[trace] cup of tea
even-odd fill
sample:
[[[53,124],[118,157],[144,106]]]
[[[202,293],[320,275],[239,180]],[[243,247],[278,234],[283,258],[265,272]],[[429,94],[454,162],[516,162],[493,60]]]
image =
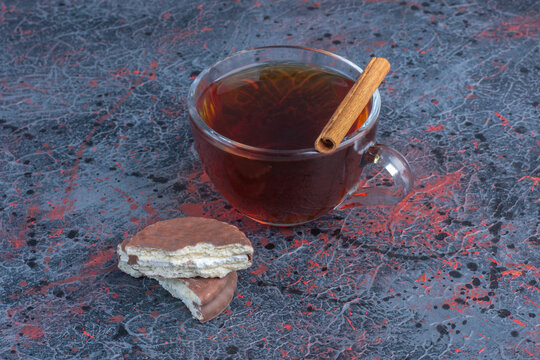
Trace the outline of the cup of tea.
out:
[[[337,207],[387,205],[394,205],[406,196],[413,184],[413,176],[406,159],[397,150],[374,142],[381,104],[378,89],[345,138],[333,153],[320,153],[315,150],[314,142],[353,84],[362,72],[361,68],[344,58],[326,51],[297,46],[270,46],[236,53],[216,63],[199,74],[191,86],[188,97],[190,123],[197,150],[206,172],[220,193],[240,212],[258,222],[278,226],[292,226],[313,220]],[[383,168],[394,182],[367,188],[361,173],[370,164]]]

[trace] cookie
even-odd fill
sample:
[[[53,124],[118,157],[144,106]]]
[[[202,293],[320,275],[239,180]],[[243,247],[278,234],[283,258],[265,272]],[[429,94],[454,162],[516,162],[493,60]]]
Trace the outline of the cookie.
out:
[[[126,239],[118,246],[119,262],[119,268],[132,276],[138,277],[143,275],[151,277],[172,278],[186,278],[197,277],[212,278],[217,277],[222,278],[231,272],[248,268],[252,262],[253,249],[249,240],[237,227],[212,219],[193,217],[184,217],[158,222],[147,227],[130,238]]]

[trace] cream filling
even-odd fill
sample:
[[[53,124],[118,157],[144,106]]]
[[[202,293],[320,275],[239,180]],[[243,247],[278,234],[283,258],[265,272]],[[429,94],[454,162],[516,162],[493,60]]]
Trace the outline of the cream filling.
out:
[[[194,257],[187,261],[183,259],[178,259],[154,260],[146,261],[140,258],[137,260],[138,265],[143,266],[157,267],[172,266],[179,266],[189,268],[213,268],[218,266],[225,265],[231,263],[237,263],[250,261],[247,255],[236,255],[225,258],[213,257]]]
[[[209,277],[217,277],[221,278],[225,276],[230,272],[245,269],[252,265],[250,262],[242,262],[238,263],[230,263],[219,266],[208,268],[182,268],[165,266],[163,267],[156,267],[140,265],[135,264],[130,266],[135,270],[147,276],[159,276],[164,278],[195,277],[199,276],[208,278]]]
[[[158,249],[151,249],[126,246],[126,251],[119,245],[117,249],[119,256],[119,265],[120,269],[129,274],[137,277],[143,274],[149,276],[159,276],[167,278],[182,277],[193,277],[197,276],[208,277],[222,277],[231,271],[246,269],[251,266],[251,261],[249,256],[253,251],[252,247],[238,245],[222,247],[215,247],[205,243],[190,247],[192,253],[183,252],[183,256],[177,255],[181,252],[168,252]],[[128,264],[130,255],[137,256],[137,261],[133,264]],[[128,269],[121,269],[124,263]]]
[[[160,258],[180,258],[189,259],[193,257],[203,256],[210,257],[221,257],[239,255],[250,255],[254,252],[252,247],[238,244],[227,245],[223,246],[217,246],[207,243],[199,243],[194,246],[187,246],[175,251],[166,251],[162,249],[155,248],[126,246],[126,252],[130,255],[135,255],[142,259],[148,257],[152,259]]]

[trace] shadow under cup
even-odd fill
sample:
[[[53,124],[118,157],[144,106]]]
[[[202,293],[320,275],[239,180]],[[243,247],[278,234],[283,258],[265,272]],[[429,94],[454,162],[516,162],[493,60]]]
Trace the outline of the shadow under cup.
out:
[[[355,190],[366,162],[364,158],[369,148],[373,145],[380,108],[380,96],[377,90],[372,97],[369,116],[362,127],[344,139],[335,152],[328,154],[318,153],[314,148],[294,150],[278,150],[258,148],[236,142],[216,132],[203,121],[197,108],[198,100],[208,86],[226,76],[246,67],[268,63],[291,62],[329,68],[353,80],[357,79],[362,71],[359,67],[347,60],[328,52],[306,48],[281,46],[255,49],[237,53],[219,62],[201,73],[190,88],[188,103],[191,126],[196,147],[206,172],[220,193],[240,212],[261,223],[279,226],[290,226],[307,222],[323,215],[340,204],[346,196]]]

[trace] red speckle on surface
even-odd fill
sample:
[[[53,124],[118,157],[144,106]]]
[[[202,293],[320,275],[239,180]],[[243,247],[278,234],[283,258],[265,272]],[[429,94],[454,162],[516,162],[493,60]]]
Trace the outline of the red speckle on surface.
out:
[[[522,275],[522,273],[520,271],[511,269],[509,270],[503,271],[502,273],[503,277],[505,275],[513,275],[509,278],[514,279]]]
[[[73,207],[74,201],[66,198],[61,203],[54,205],[51,204],[53,208],[49,214],[49,220],[52,220],[51,221],[55,219],[63,220],[64,218],[65,213],[71,209]]]
[[[64,227],[63,227],[59,229],[58,229],[54,232],[48,235],[51,238],[53,238],[62,234],[64,229]],[[51,248],[53,244],[51,244],[51,247],[50,246],[48,250],[49,252]]]
[[[515,267],[523,271],[531,271],[533,272],[533,276],[538,277],[540,277],[540,274],[539,269],[537,269],[534,265],[528,264],[518,264],[508,263],[505,265]]]
[[[518,345],[517,347],[525,352],[529,355],[533,357],[534,358],[536,358],[535,354],[534,354]]]
[[[200,217],[204,215],[203,205],[202,204],[194,203],[185,203],[180,206],[179,209],[187,215],[196,217]]]
[[[123,315],[114,315],[116,316],[111,316],[108,320],[109,322],[114,323],[119,323],[121,322],[125,319]]]
[[[535,187],[540,181],[540,177],[527,176],[523,176],[517,181],[520,182],[525,179],[529,179],[533,181],[533,184],[531,188],[531,191],[533,191]]]
[[[90,86],[93,87],[94,87],[98,86],[98,82],[95,80],[91,80],[90,82]]]
[[[286,324],[282,327],[284,328],[285,328],[285,329],[290,331],[292,327],[290,324]]]
[[[512,319],[513,321],[519,325],[525,327],[529,325],[517,319]]]
[[[528,297],[526,295],[522,294],[523,298],[524,296],[526,300],[531,304],[539,308],[540,308],[540,305],[537,304]]]
[[[42,109],[42,107],[37,104],[31,99],[22,99],[25,101],[31,104],[36,106],[37,108]]]
[[[363,192],[362,193],[358,193],[352,194],[352,196],[357,197],[366,197],[367,195],[367,193]]]
[[[95,254],[91,255],[89,259],[86,263],[85,265],[87,268],[94,267],[99,267],[101,266],[113,258],[115,251],[115,250],[111,248],[112,249],[103,250],[99,250],[97,254]]]
[[[288,285],[285,286],[288,287],[289,287],[294,285],[298,283],[302,280],[303,276],[302,274],[299,279],[296,281]]]
[[[489,27],[488,29],[473,35],[477,38],[484,40],[490,40],[498,41],[503,38],[518,39],[524,37],[536,40],[540,32],[540,22],[538,17],[530,16],[516,16],[506,21],[502,20],[498,25]]]
[[[498,261],[492,258],[488,257],[485,258],[487,259],[494,263],[498,265],[500,265],[502,264]]]
[[[157,318],[160,314],[160,313],[156,311],[152,311],[154,312],[151,312],[149,316],[152,318]]]
[[[145,210],[149,215],[153,216],[157,216],[157,211],[154,209],[152,207],[150,203],[147,203],[143,205],[144,212]]]
[[[493,30],[483,30],[482,32],[475,34],[474,35],[474,36],[483,40],[491,40],[495,39],[497,40],[501,39],[497,37],[495,31]]]
[[[268,268],[267,267],[265,264],[261,264],[257,269],[251,272],[252,274],[256,275],[260,275],[267,271]]]
[[[267,238],[265,237],[261,237],[259,241],[260,241],[261,246],[263,246],[263,247],[269,244],[269,242]]]
[[[115,161],[115,163],[119,169],[123,172],[124,172],[124,169],[123,168],[118,161]]]
[[[504,31],[512,33],[513,38],[528,37],[535,39],[539,35],[540,31],[540,19],[536,16],[515,16],[507,22],[501,21]]]
[[[443,124],[440,124],[436,126],[431,126],[428,128],[424,130],[430,132],[443,130],[444,128]]]
[[[176,29],[172,29],[169,34],[166,35],[161,38],[161,41],[167,43],[172,43],[183,42],[190,37],[196,35],[198,31],[192,30],[182,31],[181,29],[177,28]]]
[[[278,229],[282,235],[282,236],[286,237],[290,236],[294,236],[294,232],[291,228],[287,227],[282,227]]]
[[[187,180],[187,192],[191,194],[196,194],[198,191],[198,189],[200,182],[206,182],[202,179],[202,175],[205,173],[200,169],[188,175]]]
[[[25,336],[30,339],[34,339],[43,337],[44,333],[42,329],[38,326],[30,324],[26,324],[28,325],[25,325],[22,332],[24,336]]]
[[[500,114],[496,112],[495,111],[495,115],[501,120],[501,124],[504,126],[509,126],[509,124],[508,119],[503,116]]]
[[[91,338],[95,338],[96,337],[92,335],[85,330],[83,330],[83,334]]]
[[[46,89],[40,89],[35,87],[31,85],[26,82],[24,82],[19,85],[25,87],[26,87],[35,91],[40,92],[46,94],[48,93],[48,90]]]
[[[351,320],[345,315],[344,314],[345,319],[346,319],[353,330],[356,330],[354,326],[352,324]]]
[[[166,13],[162,15],[163,17],[163,18],[167,19],[171,17],[171,14],[170,13]]]

